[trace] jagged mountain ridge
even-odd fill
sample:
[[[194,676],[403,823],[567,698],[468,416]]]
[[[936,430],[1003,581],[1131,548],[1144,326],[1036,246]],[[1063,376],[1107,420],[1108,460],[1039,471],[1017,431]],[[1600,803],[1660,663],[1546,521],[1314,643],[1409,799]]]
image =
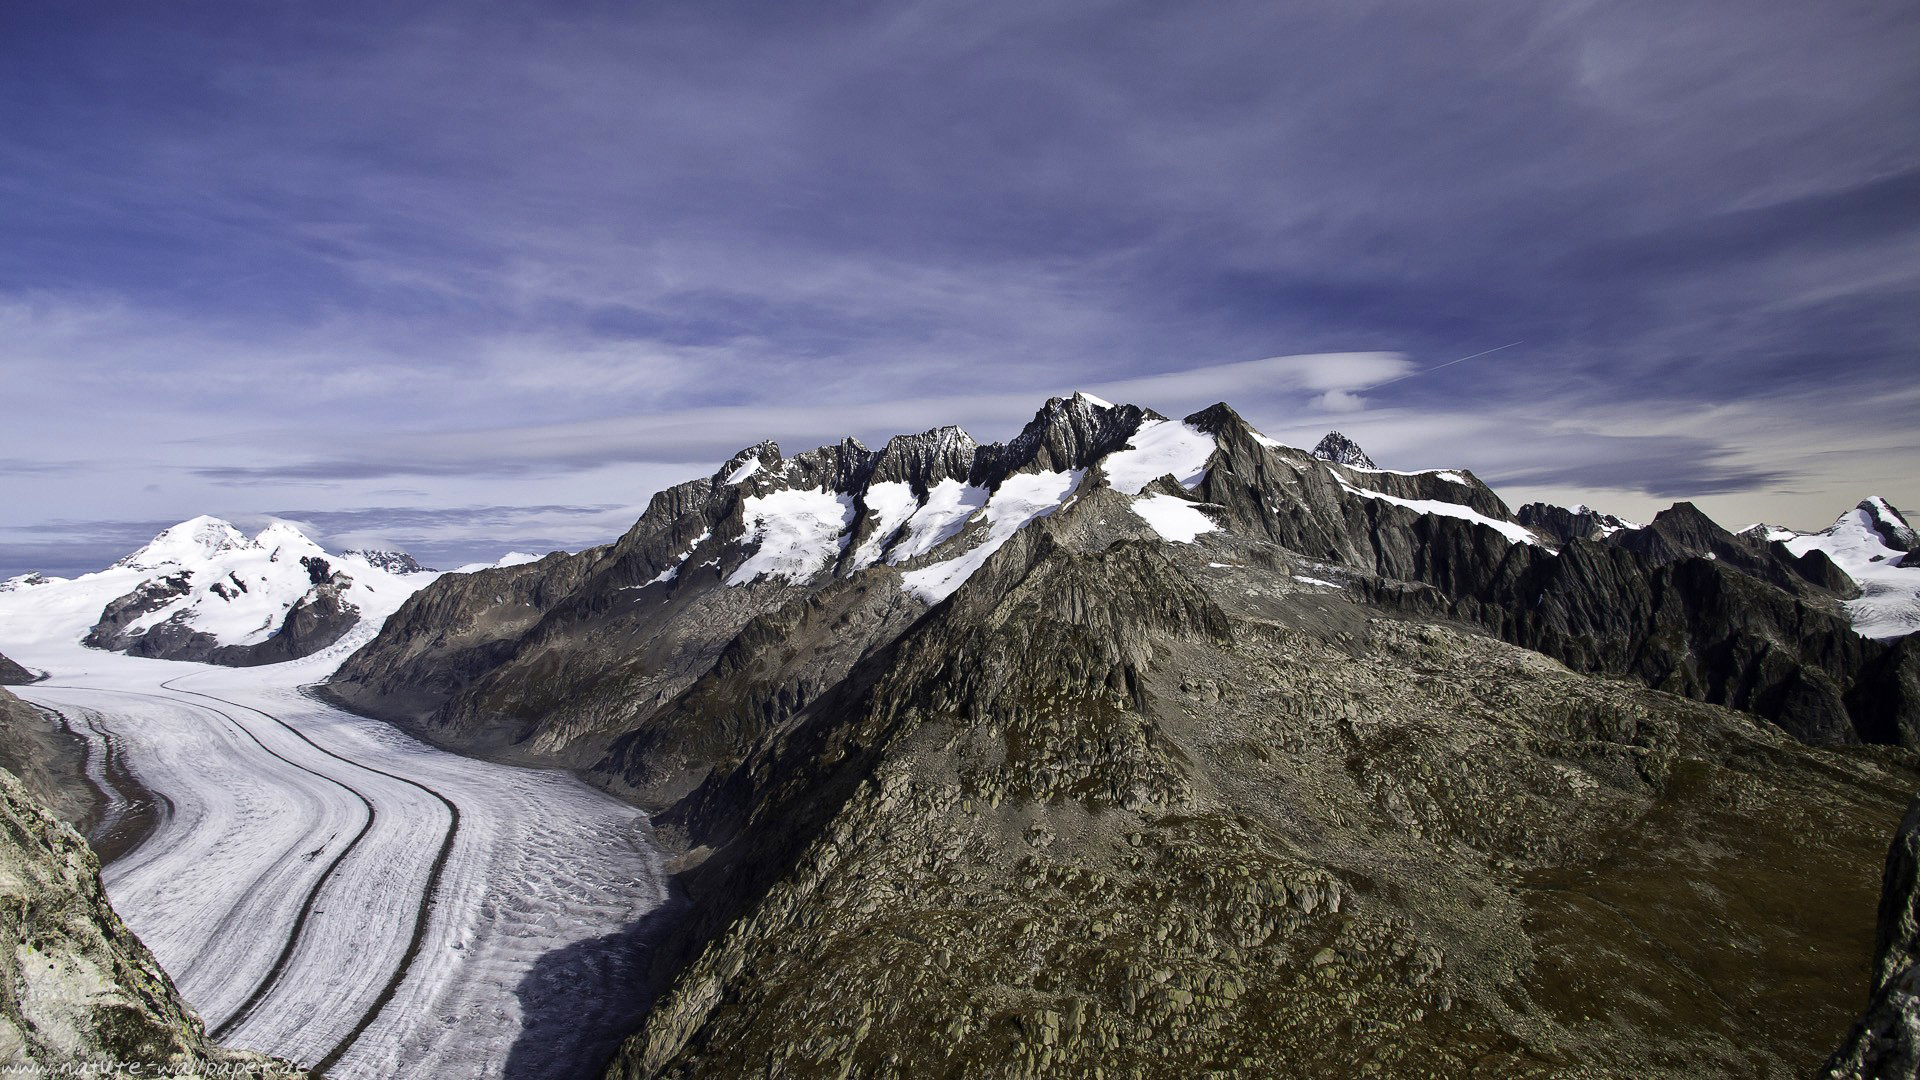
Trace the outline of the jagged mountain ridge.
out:
[[[1190,542],[1210,530],[1241,531],[1352,570],[1372,603],[1462,619],[1585,669],[1631,674],[1674,691],[1759,712],[1813,738],[1891,740],[1883,719],[1855,721],[1848,697],[1862,678],[1876,679],[1882,650],[1849,632],[1837,600],[1852,586],[1817,555],[1796,556],[1770,542],[1733,536],[1688,507],[1670,512],[1652,530],[1620,527],[1596,542],[1527,529],[1490,489],[1462,469],[1404,473],[1339,466],[1266,439],[1223,405],[1179,421],[1082,396],[1051,400],[1013,441],[982,447],[956,427],[896,438],[876,452],[852,439],[785,459],[770,442],[741,451],[710,476],[661,491],[629,533],[608,547],[441,583],[410,601],[371,647],[346,662],[329,690],[342,702],[468,749],[566,759],[577,766],[623,771],[601,752],[665,717],[741,636],[803,616],[782,609],[860,607],[841,657],[802,682],[809,691],[953,591],[1020,528],[1098,489],[1125,495],[1122,517],[1168,542]],[[1730,617],[1714,597],[1747,589],[1749,580],[1771,587],[1761,623]],[[870,571],[894,584],[849,590],[833,585]],[[1662,618],[1686,627],[1680,638],[1654,631]],[[1558,603],[1580,616],[1573,624],[1550,614]],[[1742,673],[1753,656],[1767,657],[1756,677]]]
[[[954,589],[1023,526],[1096,489],[1119,491],[1126,526],[1174,541],[1220,526],[1193,494],[1219,441],[1194,418],[1181,423],[1144,409],[1078,396],[1052,400],[1007,444],[980,445],[956,427],[897,437],[876,452],[852,440],[786,458],[769,442],[741,451],[709,476],[659,492],[631,531],[614,544],[564,559],[440,582],[401,609],[378,645],[347,661],[329,691],[351,706],[405,722],[432,736],[436,729],[467,729],[492,751],[521,747],[541,755],[581,746],[568,760],[587,766],[608,741],[644,726],[632,703],[649,715],[663,711],[721,658],[735,636],[784,619],[788,603],[859,604],[874,612],[846,642],[847,659],[887,637]],[[1502,502],[1475,479],[1456,473],[1355,475],[1387,498],[1419,499],[1514,529]],[[561,710],[530,675],[547,671],[570,687]],[[871,570],[893,583],[850,592],[831,585]],[[504,587],[505,603],[485,603]]]

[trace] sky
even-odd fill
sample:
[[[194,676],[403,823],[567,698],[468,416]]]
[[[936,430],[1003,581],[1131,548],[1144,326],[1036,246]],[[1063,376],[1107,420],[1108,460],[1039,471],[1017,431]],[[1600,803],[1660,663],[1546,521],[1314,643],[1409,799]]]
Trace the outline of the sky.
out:
[[[1687,498],[1733,528],[1758,520],[1816,529],[1870,493],[1920,510],[1920,9],[1886,2],[1429,0],[1198,4],[983,0],[881,3],[306,3],[13,0],[0,10],[0,532],[0,575],[97,569],[174,521],[207,512],[247,525],[293,520],[333,547],[400,546],[438,565],[612,540],[661,486],[710,472],[735,449],[774,437],[788,451],[959,423],[983,441],[1011,437],[1048,396],[1083,389],[1178,416],[1224,399],[1271,436],[1306,446],[1337,427],[1389,468],[1470,467],[1510,501],[1577,501],[1638,518]]]

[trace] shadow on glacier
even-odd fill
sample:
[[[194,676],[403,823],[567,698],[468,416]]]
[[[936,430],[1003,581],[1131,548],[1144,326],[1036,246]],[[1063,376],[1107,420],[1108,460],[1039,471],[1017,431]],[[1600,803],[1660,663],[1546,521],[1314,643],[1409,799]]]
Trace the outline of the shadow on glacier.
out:
[[[616,933],[582,940],[543,954],[515,988],[523,1019],[522,1031],[510,1050],[503,1071],[504,1080],[569,1080],[601,1074],[623,1039],[638,1029],[652,1000],[651,959],[669,928],[683,912],[680,904],[671,900]]]

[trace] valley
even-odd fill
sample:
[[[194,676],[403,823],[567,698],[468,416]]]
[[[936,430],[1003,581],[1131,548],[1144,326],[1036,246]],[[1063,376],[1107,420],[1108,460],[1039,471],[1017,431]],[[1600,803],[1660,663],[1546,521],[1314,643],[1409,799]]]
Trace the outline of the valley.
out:
[[[499,1075],[569,1077],[594,1067],[638,1020],[652,922],[664,914],[666,887],[643,814],[560,773],[495,765],[432,750],[389,728],[316,702],[299,690],[328,660],[236,670],[131,658],[95,651],[28,650],[23,654],[62,675],[19,691],[82,730],[159,804],[143,837],[104,868],[109,896],[223,1044],[281,1055],[335,1077]],[[101,825],[109,831],[123,807],[110,803]],[[128,797],[109,783],[110,799]]]

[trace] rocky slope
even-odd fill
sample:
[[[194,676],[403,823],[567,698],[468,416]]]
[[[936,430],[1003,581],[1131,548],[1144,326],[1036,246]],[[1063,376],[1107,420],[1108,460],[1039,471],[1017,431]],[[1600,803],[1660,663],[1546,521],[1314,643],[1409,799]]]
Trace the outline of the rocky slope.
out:
[[[1915,782],[1911,757],[1809,749],[1740,713],[1573,672],[1545,658],[1454,627],[1382,617],[1319,583],[1327,567],[1265,543],[1173,550],[1146,538],[1091,541],[1102,507],[1092,501],[1038,525],[937,611],[664,817],[683,845],[699,952],[616,1062],[610,1076],[789,1076],[1254,1075],[1616,1076],[1803,1075],[1824,1057],[1866,971],[1881,832]]]
[[[1887,856],[1880,904],[1877,941],[1868,1006],[1860,1020],[1828,1062],[1821,1075],[1832,1080],[1890,1080],[1920,1076],[1920,799],[1917,795],[1900,825]]]
[[[1236,1074],[1276,1061],[1307,1075],[1803,1075],[1849,1021],[1871,947],[1872,886],[1885,833],[1911,793],[1920,728],[1920,660],[1913,645],[1863,638],[1847,621],[1855,583],[1825,554],[1726,531],[1683,503],[1644,527],[1588,528],[1538,515],[1529,529],[1472,473],[1345,465],[1268,440],[1223,404],[1179,420],[1079,396],[1050,401],[1015,440],[983,447],[955,428],[896,438],[877,452],[850,441],[785,459],[771,443],[746,449],[709,477],[661,492],[628,534],[606,548],[440,581],[416,594],[335,676],[329,695],[459,749],[572,767],[655,811],[692,903],[666,997],[616,1063],[613,1075],[827,1075]]]
[[[77,1075],[288,1078],[306,1075],[285,1062],[216,1046],[206,1038],[201,1022],[184,1003],[154,958],[112,911],[101,885],[96,858],[79,835],[47,814],[9,772],[0,774],[0,939],[6,943],[0,963],[0,1068],[25,1068],[37,1075]]]
[[[0,655],[0,685],[25,685],[38,681],[45,675],[29,670],[3,655]]]
[[[85,833],[97,819],[102,808],[102,797],[86,779],[86,744],[56,719],[6,691],[0,689],[0,768],[12,773],[41,805],[58,819]]]

